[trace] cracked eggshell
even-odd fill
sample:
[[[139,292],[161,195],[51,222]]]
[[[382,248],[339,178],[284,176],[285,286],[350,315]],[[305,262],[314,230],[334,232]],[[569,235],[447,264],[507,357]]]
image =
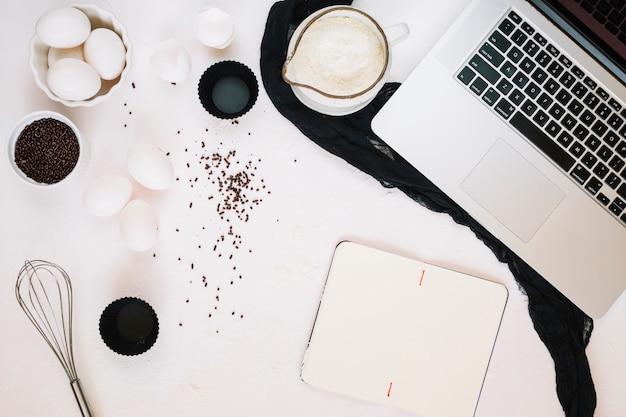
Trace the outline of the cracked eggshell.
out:
[[[158,218],[152,206],[143,200],[137,199],[130,201],[123,209],[120,215],[119,223],[120,233],[124,241],[130,249],[141,252],[152,248],[156,243],[158,236]]]
[[[174,179],[174,172],[171,162],[165,153],[153,144],[141,142],[132,146],[128,151],[126,161],[128,170],[132,177],[140,184],[147,188],[154,190],[165,190],[171,185]]]
[[[100,217],[112,216],[120,212],[124,206],[128,203],[132,195],[132,185],[128,179],[119,175],[105,175],[94,180],[88,184],[83,193],[83,203],[87,212],[93,216]]]
[[[194,20],[194,32],[199,41],[207,46],[219,49],[223,49],[230,45],[234,37],[234,26],[232,18],[229,14],[216,7],[207,7],[200,11],[196,16]]]
[[[174,39],[170,39],[157,45],[150,58],[150,64],[157,75],[164,80],[173,83],[182,82],[187,78],[191,70],[191,58],[189,54],[178,41]]]

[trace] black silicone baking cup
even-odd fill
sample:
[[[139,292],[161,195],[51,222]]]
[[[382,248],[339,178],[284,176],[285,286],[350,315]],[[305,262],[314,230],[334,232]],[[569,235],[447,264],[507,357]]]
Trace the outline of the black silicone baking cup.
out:
[[[99,328],[102,339],[109,348],[118,354],[130,356],[137,355],[145,352],[151,348],[157,339],[159,327],[156,313],[148,303],[135,297],[126,297],[114,301],[106,307],[100,317]]]
[[[201,103],[206,110],[215,117],[223,119],[233,119],[242,116],[252,108],[258,98],[259,88],[257,79],[252,70],[242,63],[229,60],[218,62],[207,68],[199,80],[198,89],[198,95]]]

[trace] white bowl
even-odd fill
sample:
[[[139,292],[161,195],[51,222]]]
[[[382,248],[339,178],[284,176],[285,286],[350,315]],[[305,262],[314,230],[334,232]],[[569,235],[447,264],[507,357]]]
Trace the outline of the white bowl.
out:
[[[86,107],[93,106],[101,102],[111,95],[124,81],[130,68],[131,46],[126,29],[110,12],[91,4],[75,4],[71,6],[84,12],[88,17],[91,23],[92,29],[101,27],[111,29],[119,35],[126,49],[126,61],[125,66],[121,74],[116,79],[108,81],[103,79],[100,91],[94,96],[86,100],[78,101],[67,100],[57,96],[50,89],[47,84],[48,64],[48,56],[49,46],[43,43],[36,34],[31,38],[30,47],[29,66],[34,76],[37,86],[52,100],[63,104],[69,107]]]
[[[36,186],[44,188],[54,187],[65,182],[86,166],[89,152],[87,143],[83,139],[78,129],[73,122],[61,114],[51,111],[36,111],[25,116],[16,123],[10,132],[7,143],[7,156],[11,167],[17,176],[27,183]],[[52,118],[61,121],[70,127],[76,136],[79,146],[79,156],[76,164],[70,173],[63,179],[55,183],[50,184],[35,181],[24,173],[17,165],[15,159],[15,154],[16,144],[19,137],[24,128],[35,121],[46,118]]]

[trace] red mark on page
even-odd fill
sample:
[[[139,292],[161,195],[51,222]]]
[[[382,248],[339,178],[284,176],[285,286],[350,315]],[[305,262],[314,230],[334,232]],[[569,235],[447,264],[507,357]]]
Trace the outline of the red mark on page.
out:
[[[387,397],[390,397],[391,390],[392,388],[392,384],[394,383],[390,382],[387,394]]]
[[[423,278],[424,280],[425,271],[423,268],[419,282],[419,286],[422,286]]]

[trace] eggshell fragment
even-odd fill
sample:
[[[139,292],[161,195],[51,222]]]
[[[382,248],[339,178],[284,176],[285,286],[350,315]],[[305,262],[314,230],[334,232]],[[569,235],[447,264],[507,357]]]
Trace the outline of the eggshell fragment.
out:
[[[84,43],[84,51],[85,61],[94,67],[103,80],[112,80],[118,77],[124,68],[125,64],[125,56],[126,50],[122,40],[118,34],[111,30],[106,28],[97,28],[92,31]]]
[[[208,46],[219,49],[226,48],[232,41],[234,37],[234,25],[231,16],[227,13],[216,7],[207,7],[198,13],[194,20],[194,33],[200,42]]]
[[[137,251],[144,251],[153,247],[156,243],[158,236],[158,219],[151,205],[143,200],[136,199],[130,201],[123,209],[120,215],[120,220],[119,225],[121,236],[130,249]]]
[[[75,47],[83,43],[87,38],[91,31],[91,24],[86,14],[77,8],[69,6],[65,6],[49,10],[41,16],[36,23],[35,31],[40,40],[48,46],[58,48],[70,48]]]
[[[141,142],[132,146],[127,153],[127,168],[132,177],[140,184],[147,188],[154,190],[165,190],[171,185],[174,179],[174,172],[170,159],[153,144]]]
[[[65,58],[56,62],[49,68],[47,76],[47,82],[50,89],[53,93],[62,98],[75,101],[88,99],[97,94],[101,87],[101,79],[95,69],[90,65],[83,61],[73,58]]]
[[[186,79],[191,70],[191,59],[189,54],[176,39],[171,39],[158,44],[150,58],[150,64],[159,77],[166,81],[173,83],[177,83]]]
[[[132,193],[132,185],[128,179],[119,175],[106,175],[93,180],[85,189],[83,195],[83,203],[86,210],[89,214],[99,217],[111,216],[119,213],[122,209],[130,200]]]

